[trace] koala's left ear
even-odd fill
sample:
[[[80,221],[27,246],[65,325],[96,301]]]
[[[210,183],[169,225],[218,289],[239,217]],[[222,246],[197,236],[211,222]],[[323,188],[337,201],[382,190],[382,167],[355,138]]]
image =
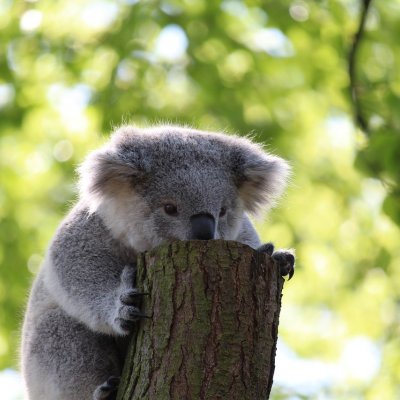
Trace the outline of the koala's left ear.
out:
[[[282,193],[286,186],[288,178],[290,174],[290,166],[284,159],[264,152],[258,145],[251,144],[235,151],[231,155],[231,160],[234,174],[234,178],[238,188],[240,196],[247,212],[254,213],[263,208],[268,208],[272,207],[277,199]]]

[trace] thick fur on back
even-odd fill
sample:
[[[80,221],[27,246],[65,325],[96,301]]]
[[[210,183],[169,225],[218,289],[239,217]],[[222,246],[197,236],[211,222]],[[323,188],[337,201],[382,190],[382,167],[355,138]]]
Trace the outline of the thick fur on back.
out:
[[[120,375],[124,359],[119,342],[129,334],[140,310],[129,300],[135,292],[134,281],[137,253],[151,249],[167,241],[191,239],[193,234],[193,218],[206,218],[216,230],[212,237],[235,240],[256,248],[260,246],[259,238],[247,215],[271,207],[284,188],[289,172],[288,164],[280,158],[269,154],[249,139],[173,126],[162,126],[145,129],[125,126],[117,130],[105,146],[89,155],[80,168],[80,199],[61,224],[53,239],[40,272],[33,286],[23,327],[22,368],[29,400],[98,400],[107,398],[103,388],[109,388],[108,377]],[[173,213],[167,212],[168,207],[174,209]]]

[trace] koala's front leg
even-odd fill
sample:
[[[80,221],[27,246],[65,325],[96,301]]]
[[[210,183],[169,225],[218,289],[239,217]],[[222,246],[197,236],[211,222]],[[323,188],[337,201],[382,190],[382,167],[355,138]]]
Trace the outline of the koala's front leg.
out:
[[[121,277],[121,282],[118,295],[116,299],[116,304],[115,313],[113,317],[113,325],[115,330],[123,335],[129,334],[132,330],[136,321],[142,318],[150,318],[141,312],[139,308],[142,297],[148,293],[141,292],[135,287],[136,273],[136,267],[129,265],[124,267]]]
[[[290,280],[294,273],[295,262],[295,258],[293,250],[283,249],[274,252],[274,245],[271,243],[266,243],[257,248],[257,251],[265,253],[271,256],[276,262],[280,270],[281,275],[284,276],[288,275]]]

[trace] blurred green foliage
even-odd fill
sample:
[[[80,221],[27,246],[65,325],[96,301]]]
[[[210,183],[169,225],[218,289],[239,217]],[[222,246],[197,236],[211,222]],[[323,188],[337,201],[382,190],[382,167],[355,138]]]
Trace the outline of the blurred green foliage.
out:
[[[343,374],[327,380],[319,393],[337,399],[400,399],[400,234],[396,223],[400,225],[400,67],[400,0],[373,2],[358,55],[356,69],[360,102],[370,129],[365,134],[354,126],[347,68],[349,49],[358,24],[361,2],[353,0],[317,1],[261,1],[149,0],[14,1],[2,0],[0,4],[0,265],[0,369],[17,363],[19,333],[28,287],[40,265],[45,249],[63,215],[75,199],[75,169],[87,152],[100,144],[116,124],[129,121],[140,125],[165,121],[243,134],[251,133],[271,150],[291,160],[295,175],[282,205],[257,225],[265,240],[272,240],[280,247],[292,246],[297,249],[298,269],[295,277],[285,288],[279,337],[301,358],[343,367]],[[303,396],[300,389],[275,386],[275,399]],[[363,349],[372,349],[373,361]]]

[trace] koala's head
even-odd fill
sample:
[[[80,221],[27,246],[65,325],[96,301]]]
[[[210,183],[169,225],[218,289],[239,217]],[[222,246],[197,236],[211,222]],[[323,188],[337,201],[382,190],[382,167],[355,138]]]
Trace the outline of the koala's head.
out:
[[[240,227],[244,212],[254,213],[261,209],[270,207],[283,190],[290,169],[285,161],[267,153],[249,139],[171,126],[163,126],[145,129],[126,126],[116,131],[107,145],[89,155],[80,170],[81,178],[80,183],[81,197],[92,212],[97,212],[114,235],[138,251],[144,251],[170,240],[207,239],[235,239]]]

